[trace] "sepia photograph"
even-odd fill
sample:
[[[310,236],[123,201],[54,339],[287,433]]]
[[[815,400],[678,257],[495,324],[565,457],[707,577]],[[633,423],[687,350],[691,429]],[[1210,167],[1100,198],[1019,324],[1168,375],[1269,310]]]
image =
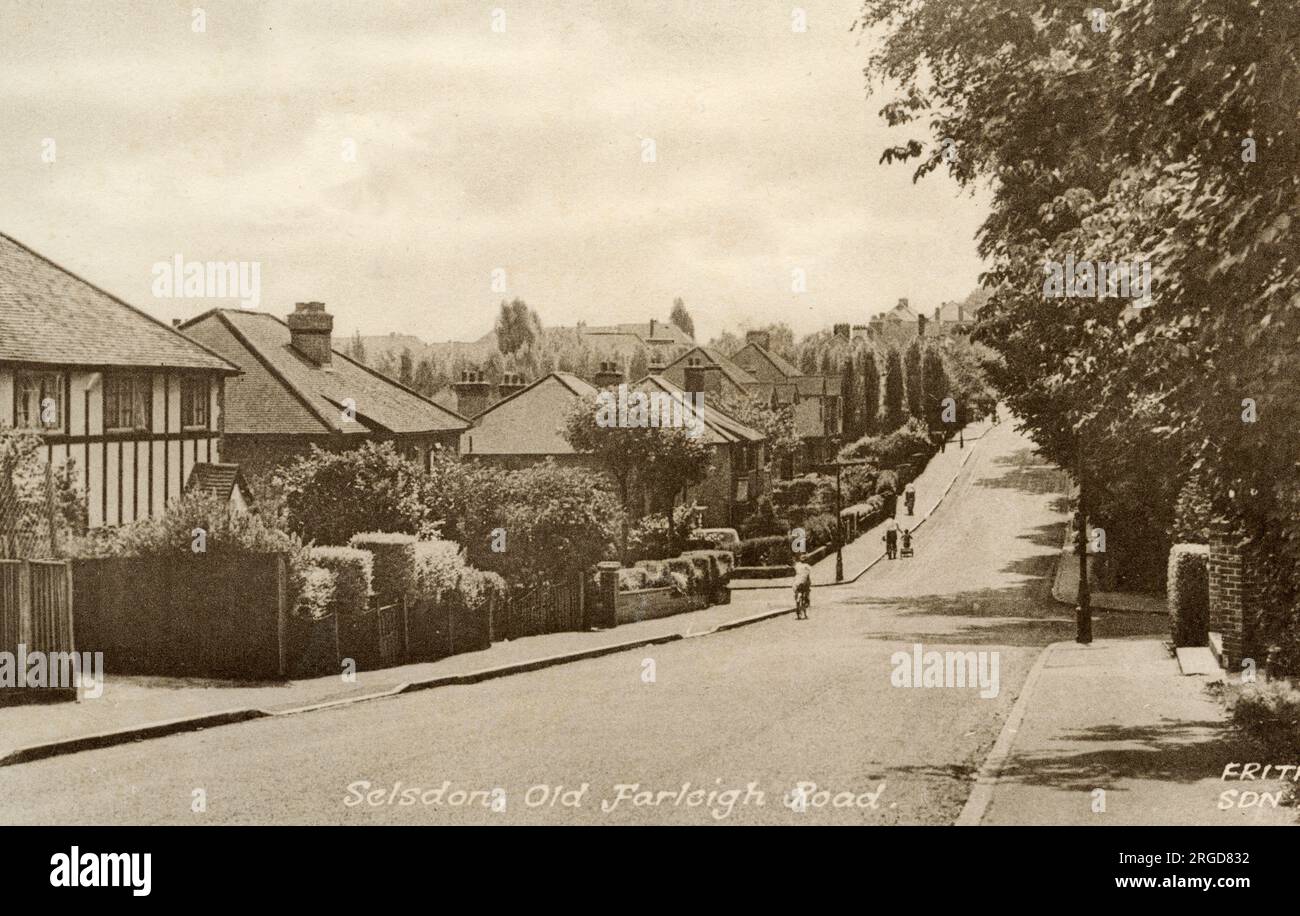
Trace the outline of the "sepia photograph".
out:
[[[1261,829],[1300,822],[1300,3],[1273,0],[0,0],[0,825],[32,861],[20,883],[117,897],[170,897],[184,863],[235,843],[266,859],[357,841],[357,869],[412,841],[400,830],[321,837],[328,827],[893,827],[858,840],[884,870],[982,843],[933,827],[987,827],[1003,852],[1076,857],[1079,890],[1194,889],[1220,900],[1285,879],[1286,864],[1251,855]]]

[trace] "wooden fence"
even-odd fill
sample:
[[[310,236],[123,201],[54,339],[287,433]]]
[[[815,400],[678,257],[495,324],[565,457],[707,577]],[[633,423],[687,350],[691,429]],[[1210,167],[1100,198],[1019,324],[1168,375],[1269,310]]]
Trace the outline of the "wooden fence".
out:
[[[586,596],[585,577],[579,574],[567,581],[557,584],[545,584],[510,597],[502,611],[493,621],[492,641],[558,632],[582,630],[586,628],[585,617]]]
[[[85,651],[102,651],[107,672],[252,679],[281,677],[285,672],[284,648],[287,622],[287,581],[285,556],[278,554],[201,554],[148,558],[104,558],[72,561],[72,590],[79,648]]]
[[[20,644],[27,652],[68,653],[74,651],[72,600],[73,589],[69,564],[61,561],[29,560],[0,560],[0,652],[12,653],[16,658]],[[47,688],[26,688],[0,698],[0,702],[29,700],[38,697],[75,698],[75,689],[61,689],[56,693]]]

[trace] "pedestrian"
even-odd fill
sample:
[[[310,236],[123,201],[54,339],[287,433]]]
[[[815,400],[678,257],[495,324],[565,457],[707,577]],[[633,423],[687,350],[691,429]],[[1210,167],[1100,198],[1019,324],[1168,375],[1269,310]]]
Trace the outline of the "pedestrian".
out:
[[[904,501],[908,516],[914,515],[915,498],[916,496],[914,483],[910,482],[905,486],[904,497]]]
[[[896,520],[892,518],[887,523],[883,539],[886,545],[887,558],[891,560],[895,559],[897,555],[898,535],[898,525]]]
[[[912,532],[905,528],[901,530],[901,546],[902,556],[909,557],[913,556],[912,537]]]
[[[793,586],[796,611],[796,619],[808,619],[808,610],[810,605],[811,581],[811,566],[805,562],[804,554],[797,554],[794,563],[794,581]]]

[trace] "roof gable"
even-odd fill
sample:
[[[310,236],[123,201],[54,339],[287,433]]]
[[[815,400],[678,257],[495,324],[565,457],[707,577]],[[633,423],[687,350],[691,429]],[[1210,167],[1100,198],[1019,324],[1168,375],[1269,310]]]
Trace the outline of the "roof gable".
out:
[[[226,383],[228,434],[381,433],[405,434],[464,430],[470,422],[453,411],[423,397],[395,381],[333,350],[331,364],[324,368],[306,359],[291,346],[288,324],[266,312],[218,308],[180,326],[188,334],[225,354],[245,369],[245,375]]]
[[[201,369],[234,374],[238,370],[224,359],[160,321],[99,288],[7,236],[0,234],[0,360],[93,366],[117,366]]]
[[[497,402],[475,417],[474,426],[461,434],[462,454],[471,455],[489,454],[502,455],[566,455],[576,453],[561,431],[566,417],[573,404],[582,400],[590,400],[594,409],[598,389],[575,375],[554,372],[539,378],[521,390]]]

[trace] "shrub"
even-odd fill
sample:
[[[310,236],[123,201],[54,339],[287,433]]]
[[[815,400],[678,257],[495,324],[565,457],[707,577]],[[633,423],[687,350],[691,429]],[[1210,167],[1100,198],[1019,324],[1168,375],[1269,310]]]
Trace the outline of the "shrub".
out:
[[[885,497],[897,495],[899,488],[897,476],[893,470],[883,470],[878,474],[875,495]]]
[[[847,502],[851,504],[859,502],[874,494],[878,472],[878,469],[870,465],[858,465],[845,468],[842,473],[842,484]]]
[[[765,496],[760,498],[754,510],[749,517],[744,520],[739,527],[739,532],[742,538],[749,539],[779,535],[783,536],[789,527],[788,521],[777,516],[773,503],[770,497]]]
[[[1232,719],[1234,726],[1244,734],[1280,754],[1294,754],[1300,750],[1300,691],[1285,681],[1269,681],[1246,685],[1233,706]]]
[[[811,502],[817,489],[817,480],[811,475],[787,481],[778,481],[773,483],[771,501],[776,508],[788,508],[792,506],[803,506]]]
[[[693,540],[708,541],[712,547],[700,549],[719,549],[729,551],[734,550],[741,540],[738,531],[733,528],[714,528],[710,529],[698,529],[692,533]]]
[[[822,546],[834,544],[837,530],[836,517],[832,514],[819,514],[806,519],[803,524],[805,532],[807,549],[812,550]]]
[[[1208,546],[1199,544],[1178,544],[1171,549],[1168,561],[1168,579],[1167,598],[1173,638],[1175,646],[1205,646],[1207,638],[1208,616]]]
[[[533,585],[566,580],[616,553],[624,515],[621,506],[603,477],[582,468],[562,467],[549,460],[545,463],[517,471],[504,472],[497,469],[483,469],[468,477],[461,494],[450,498],[454,508],[447,529],[465,548],[470,566],[499,573],[514,585]],[[492,551],[493,530],[499,528],[506,532],[506,551]]]
[[[661,559],[674,555],[677,551],[677,546],[669,543],[667,518],[662,514],[656,514],[641,518],[629,529],[628,546],[629,559]],[[689,507],[677,507],[674,512],[674,531],[677,537],[684,539],[693,513]]]
[[[480,570],[467,566],[462,571],[458,584],[458,590],[467,608],[475,612],[484,612],[492,601],[500,602],[508,593],[508,586],[504,578],[493,572]]]
[[[634,591],[647,588],[647,570],[641,567],[623,567],[617,573],[617,587],[620,592]]]
[[[333,572],[335,579],[335,589],[333,599],[329,606],[329,612],[345,615],[365,613],[369,608],[373,579],[373,556],[369,551],[347,547],[311,547],[310,556],[312,563]]]
[[[925,424],[913,416],[901,427],[883,436],[866,436],[847,446],[841,452],[841,458],[867,458],[880,467],[892,467],[909,460],[914,453],[920,452],[927,456],[932,455],[935,449]]]
[[[667,559],[662,562],[670,575],[674,577],[674,584],[679,586],[680,582],[676,577],[684,577],[686,585],[685,593],[697,593],[701,584],[699,577],[699,573],[691,559],[679,556]]]
[[[350,538],[349,547],[369,551],[373,556],[373,591],[380,606],[398,604],[415,590],[415,549],[416,539],[413,535],[389,532],[367,532],[355,534]]]
[[[299,618],[317,620],[327,617],[335,600],[337,576],[333,570],[313,564],[304,572],[302,588],[298,595],[293,608],[293,615]]]
[[[1188,544],[1207,544],[1213,518],[1213,514],[1210,502],[1202,487],[1194,480],[1189,480],[1179,493],[1175,507],[1173,535],[1177,543]]]
[[[426,598],[435,599],[440,593],[457,590],[459,581],[462,571],[466,566],[463,551],[455,542],[435,539],[419,540],[414,546],[414,586],[417,593]]]
[[[400,456],[391,443],[366,442],[361,448],[344,452],[329,452],[314,446],[310,455],[300,458],[276,475],[275,486],[282,496],[286,522],[289,528],[305,540],[325,544],[342,544],[358,532],[381,531],[417,533],[429,516],[424,499],[429,480],[420,467]]]
[[[789,566],[792,560],[790,539],[785,535],[773,535],[764,537],[753,538],[742,541],[736,555],[736,564],[740,566]]]

